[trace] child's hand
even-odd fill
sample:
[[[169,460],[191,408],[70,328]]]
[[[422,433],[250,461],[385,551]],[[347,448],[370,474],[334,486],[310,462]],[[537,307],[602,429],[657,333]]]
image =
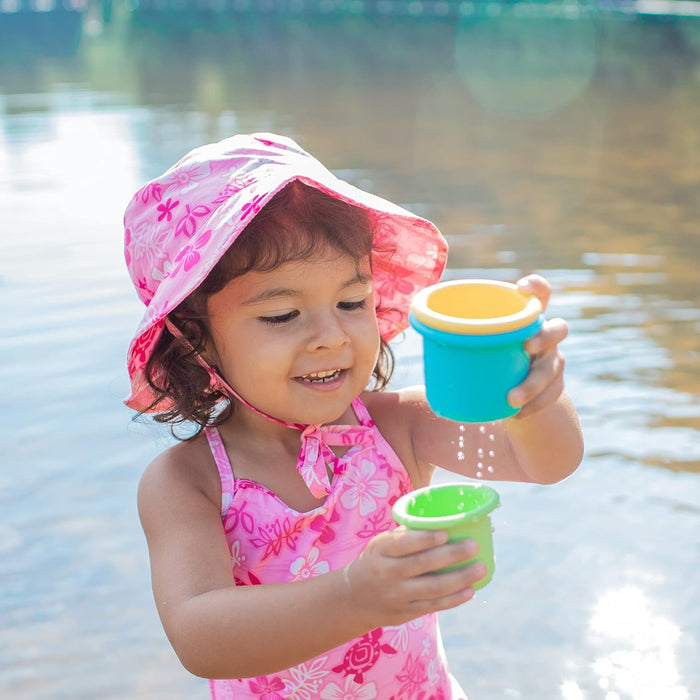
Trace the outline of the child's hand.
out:
[[[373,538],[363,552],[346,570],[351,593],[351,602],[360,618],[367,616],[367,623],[373,628],[384,625],[398,625],[431,612],[453,608],[473,598],[474,590],[471,586],[487,574],[485,565],[478,562],[451,572],[435,574],[430,572],[476,557],[478,546],[472,539],[447,544],[447,533],[443,531],[426,531],[410,530],[402,526],[394,530],[380,534]]]
[[[521,408],[514,418],[526,417],[551,405],[557,400],[563,390],[564,357],[559,349],[559,343],[568,335],[568,326],[562,318],[547,319],[538,334],[526,341],[524,348],[531,357],[529,373],[522,383],[509,392],[508,401],[512,406]],[[536,296],[540,301],[544,310],[547,306],[551,292],[550,284],[540,275],[532,274],[518,281],[518,287],[528,294]]]

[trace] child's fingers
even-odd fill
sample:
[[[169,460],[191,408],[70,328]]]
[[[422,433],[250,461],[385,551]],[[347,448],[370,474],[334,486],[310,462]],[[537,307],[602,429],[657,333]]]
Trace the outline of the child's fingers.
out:
[[[526,342],[525,349],[531,356],[530,369],[527,376],[523,382],[508,393],[507,399],[509,404],[515,408],[524,407],[549,389],[552,384],[556,391],[555,399],[563,389],[563,374],[565,363],[564,355],[558,350],[558,344],[568,335],[568,326],[564,320],[556,318],[546,322],[538,334]],[[539,408],[543,407],[547,402],[539,401]],[[549,391],[548,396],[553,392]]]
[[[542,305],[543,309],[546,309],[551,295],[551,287],[548,281],[538,274],[532,274],[524,277],[517,281],[517,285],[524,294],[537,296]]]
[[[401,577],[407,579],[414,579],[422,577],[427,574],[455,565],[474,558],[478,553],[478,544],[472,540],[461,540],[423,551],[395,560],[396,565],[401,568]]]
[[[508,393],[507,399],[511,406],[518,408],[524,407],[549,391],[550,396],[554,393],[555,400],[563,389],[563,375],[565,364],[565,358],[560,352],[537,356],[532,362],[529,373],[524,381]],[[545,404],[540,401],[541,407]]]
[[[437,547],[446,543],[449,537],[445,530],[412,530],[400,525],[399,527],[389,532],[384,533],[375,538],[375,545],[381,555],[393,558],[405,557]]]
[[[428,611],[443,610],[460,604],[471,598],[474,593],[473,586],[487,575],[486,566],[481,562],[476,562],[465,567],[448,572],[431,574],[413,579],[407,584],[408,594],[412,600],[411,605],[416,613],[421,614]]]
[[[350,594],[358,610],[367,615],[372,625],[399,624],[425,613],[456,606],[473,596],[472,585],[486,574],[484,565],[470,565],[450,572],[436,573],[434,572],[474,558],[478,552],[478,545],[472,539],[426,546],[440,541],[439,532],[446,536],[444,531],[421,531],[398,528],[373,537],[364,551],[347,569],[346,579],[350,587]]]
[[[447,535],[445,531],[412,530],[401,527],[374,537],[368,546],[367,552],[372,562],[373,575],[395,581],[403,581],[455,565],[476,557],[478,553],[478,544],[470,539],[446,543]]]
[[[474,588],[470,586],[439,598],[428,601],[419,601],[414,604],[415,617],[418,617],[433,612],[448,610],[456,607],[472,599],[475,593]]]
[[[525,342],[524,349],[529,355],[534,356],[543,353],[561,343],[568,336],[568,325],[565,320],[558,318],[554,318],[546,321],[542,326],[541,331]]]
[[[559,379],[551,383],[545,390],[541,392],[532,400],[526,403],[513,418],[517,419],[525,418],[555,403],[563,391],[564,385],[563,379],[561,376]]]

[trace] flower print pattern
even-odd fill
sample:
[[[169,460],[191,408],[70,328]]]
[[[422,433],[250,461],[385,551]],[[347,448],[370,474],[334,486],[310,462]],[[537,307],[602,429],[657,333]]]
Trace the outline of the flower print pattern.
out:
[[[412,293],[414,289],[411,279],[413,272],[409,269],[396,269],[392,277],[384,280],[384,282],[377,285],[377,290],[380,296],[385,297],[400,295],[407,295]]]
[[[347,476],[347,480],[350,486],[342,496],[342,503],[347,509],[358,508],[361,515],[365,516],[374,511],[378,506],[378,500],[386,497],[388,493],[388,482],[382,478],[374,479],[377,470],[375,464],[368,460],[362,460],[360,469]]]
[[[250,202],[246,202],[241,209],[240,218],[241,222],[251,217],[255,214],[262,208],[260,202],[265,198],[265,194],[261,194],[254,197]]]
[[[426,670],[429,684],[433,686],[439,686],[440,674],[440,666],[439,659],[435,655],[431,655],[427,660]]]
[[[204,247],[211,236],[211,230],[207,230],[193,239],[191,243],[183,248],[174,259],[172,268],[169,273],[172,278],[179,273],[182,268],[186,273],[193,268],[199,261],[201,257],[198,249]]]
[[[246,559],[246,555],[242,551],[241,544],[240,540],[236,540],[230,547],[232,566],[235,568],[240,567],[244,564]]]
[[[394,525],[390,518],[387,520],[387,511],[391,506],[385,506],[369,515],[363,522],[361,529],[357,533],[360,538],[369,539],[380,533],[393,529]]]
[[[417,638],[415,632],[423,627],[425,618],[420,617],[398,626],[386,627],[385,629],[386,633],[395,632],[395,634],[390,640],[391,645],[400,650],[405,652],[408,648],[411,639]]]
[[[212,202],[213,205],[218,205],[223,203],[229,200],[232,196],[238,192],[241,187],[237,186],[235,179],[232,183],[227,183],[224,188],[217,196]]]
[[[249,535],[253,534],[255,526],[255,520],[252,514],[246,511],[250,503],[248,500],[241,501],[240,506],[236,501],[232,500],[228,509],[229,516],[226,521],[225,526],[225,532],[227,536],[233,536],[233,533],[239,528]]]
[[[157,271],[162,270],[168,255],[163,250],[163,244],[168,234],[164,231],[159,233],[154,226],[146,222],[142,222],[135,227],[126,229],[125,236],[125,254],[128,264],[131,263],[134,268],[138,268],[137,278],[144,281],[149,287],[147,288],[149,301],[158,285],[150,283]],[[145,301],[144,296],[140,294],[141,299]]]
[[[309,527],[313,530],[320,533],[318,539],[321,544],[329,544],[336,536],[334,528],[332,525],[340,521],[340,515],[335,509],[328,515],[324,512],[319,514],[311,520]]]
[[[428,679],[425,664],[419,655],[415,657],[409,653],[402,671],[397,676],[397,680],[402,684],[398,693],[398,697],[407,699],[415,697],[425,685]]]
[[[138,278],[136,284],[137,291],[138,295],[142,298],[148,303],[152,297],[152,293],[150,289],[148,281],[144,278]]]
[[[169,223],[172,219],[173,215],[172,210],[179,205],[179,200],[172,201],[172,198],[168,198],[166,202],[162,202],[157,206],[157,210],[162,213],[158,217],[158,221],[162,221],[165,217]]]
[[[273,556],[278,556],[284,546],[294,550],[296,549],[296,541],[302,527],[302,523],[298,522],[292,523],[289,517],[282,520],[276,520],[264,527],[258,527],[258,536],[251,538],[251,544],[258,548],[264,549],[263,559]]]
[[[409,492],[412,488],[411,480],[406,473],[400,474],[400,492],[405,493]],[[390,499],[389,503],[393,506],[398,497],[394,499]]]
[[[285,683],[285,698],[300,700],[313,700],[318,697],[318,690],[321,684],[323,678],[327,676],[329,672],[325,668],[327,660],[327,656],[322,656],[305,663],[299,665],[290,669],[290,677]]]
[[[163,186],[165,191],[171,188],[175,189],[179,194],[185,194],[196,188],[198,184],[207,178],[210,173],[210,167],[208,162],[199,162],[193,161],[187,164],[183,158],[170,172],[162,181]]]
[[[130,357],[131,360],[137,362],[141,361],[155,341],[161,330],[161,326],[154,326],[138,337],[131,348]]]
[[[251,572],[248,572],[248,579],[246,582],[243,578],[234,575],[234,582],[236,586],[261,585],[262,581]]]
[[[253,679],[249,682],[249,686],[252,692],[258,694],[255,696],[262,700],[284,700],[285,696],[282,694],[284,691],[284,683],[277,677],[268,678],[267,676]]]
[[[370,683],[358,684],[352,677],[348,676],[345,680],[344,687],[341,688],[337,683],[333,682],[324,687],[320,694],[321,700],[375,700],[377,697],[377,691],[375,683]]]
[[[156,201],[160,202],[162,199],[162,189],[160,184],[156,182],[152,182],[147,184],[138,191],[135,196],[135,199],[139,200],[146,205],[152,197]]]
[[[245,174],[236,176],[230,183],[227,183],[223,189],[212,202],[212,204],[221,204],[229,200],[234,195],[243,189],[252,185],[257,182],[258,178],[256,174]]]
[[[175,236],[183,235],[188,238],[192,238],[195,234],[197,229],[197,219],[205,216],[211,212],[210,208],[204,205],[200,205],[192,207],[187,203],[185,206],[185,213],[178,221],[175,228]]]
[[[328,561],[318,561],[320,555],[318,548],[313,547],[306,556],[300,557],[293,562],[290,567],[290,572],[292,575],[292,580],[302,580],[330,572],[330,567]]]

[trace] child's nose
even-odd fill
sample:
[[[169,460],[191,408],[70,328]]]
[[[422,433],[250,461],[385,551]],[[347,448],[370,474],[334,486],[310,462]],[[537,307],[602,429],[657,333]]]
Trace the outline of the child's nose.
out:
[[[339,319],[332,313],[321,313],[313,320],[313,330],[307,346],[310,351],[315,351],[321,349],[339,349],[350,342],[349,336]]]

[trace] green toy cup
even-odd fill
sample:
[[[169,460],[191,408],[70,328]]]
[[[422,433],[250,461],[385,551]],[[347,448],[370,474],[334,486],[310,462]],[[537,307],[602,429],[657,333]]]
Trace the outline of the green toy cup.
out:
[[[447,571],[463,567],[477,561],[483,562],[487,568],[487,575],[473,586],[477,590],[491,581],[494,571],[494,560],[492,530],[490,514],[499,504],[499,494],[491,487],[480,484],[457,483],[446,483],[415,490],[399,498],[393,506],[392,513],[395,521],[411,529],[447,530],[450,542],[465,539],[473,539],[479,545],[479,552],[476,557],[439,571]]]

